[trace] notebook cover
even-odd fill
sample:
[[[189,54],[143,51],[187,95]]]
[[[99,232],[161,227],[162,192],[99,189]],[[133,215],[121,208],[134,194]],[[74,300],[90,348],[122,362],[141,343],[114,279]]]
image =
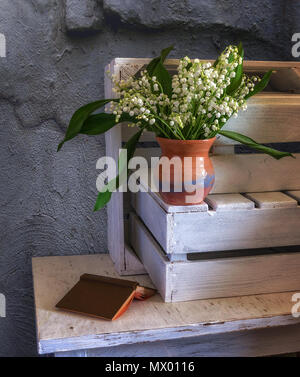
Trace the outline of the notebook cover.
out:
[[[153,295],[156,291],[150,288],[143,287],[139,287],[137,282],[126,280],[87,274],[85,274],[80,277],[80,281],[72,288],[56,306],[57,308],[77,313],[84,314],[108,320],[113,320],[121,316],[128,308],[134,297],[143,300]]]

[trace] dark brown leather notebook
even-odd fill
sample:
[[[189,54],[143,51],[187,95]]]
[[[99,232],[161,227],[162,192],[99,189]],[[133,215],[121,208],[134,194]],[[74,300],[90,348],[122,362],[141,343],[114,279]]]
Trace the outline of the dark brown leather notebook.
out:
[[[121,316],[127,309],[134,298],[141,300],[144,300],[154,295],[156,291],[155,289],[139,286],[138,282],[101,276],[95,275],[85,274],[80,277],[79,282],[72,288],[56,306],[57,308],[77,313],[84,314],[108,320],[114,320]]]

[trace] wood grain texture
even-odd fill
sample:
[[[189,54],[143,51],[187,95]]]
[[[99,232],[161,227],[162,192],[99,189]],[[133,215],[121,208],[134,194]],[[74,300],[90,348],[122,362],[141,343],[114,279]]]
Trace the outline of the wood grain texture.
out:
[[[139,239],[139,242],[134,244],[135,249],[143,262],[150,276],[154,274],[169,275],[166,281],[168,289],[171,289],[171,296],[165,296],[166,289],[165,285],[160,285],[160,281],[154,278],[154,283],[165,300],[173,302],[222,297],[289,291],[300,289],[300,277],[299,273],[300,265],[300,246],[299,252],[240,257],[231,257],[212,260],[207,259],[198,261],[176,262],[166,262],[160,248],[145,227],[137,217],[132,214],[132,227],[136,227],[133,235]],[[161,262],[154,266],[152,262],[154,258],[160,258]],[[147,249],[146,256],[143,251],[145,247]]]
[[[123,271],[122,270],[122,275],[139,275],[147,273],[142,263],[135,253],[133,249],[131,248],[129,244],[125,243],[125,267]]]
[[[206,335],[195,337],[137,344],[125,345],[118,346],[56,353],[55,357],[253,357],[282,354],[296,352],[300,349],[300,339],[298,335],[300,331],[300,325],[288,325],[272,328],[257,329],[245,331],[235,331],[231,333],[221,334]]]
[[[283,91],[295,93],[300,93],[300,69],[299,67],[297,68],[290,68],[282,69],[272,74],[272,87],[280,91]]]
[[[216,181],[211,193],[234,193],[257,192],[273,191],[296,190],[300,189],[300,154],[295,154],[296,158],[294,159],[287,157],[280,160],[276,160],[269,156],[261,154],[245,155],[225,155],[213,156],[212,160],[215,171]]]
[[[130,238],[132,246],[147,270],[150,271],[149,275],[152,281],[156,287],[160,287],[160,291],[165,301],[170,302],[171,300],[171,288],[168,282],[170,278],[170,268],[166,266],[168,266],[168,259],[158,244],[151,235],[148,231],[142,232],[139,231],[139,226],[142,226],[140,221],[132,212],[130,215],[131,228]],[[157,250],[158,255],[152,252],[153,248]]]
[[[120,272],[125,269],[124,240],[123,208],[123,193],[115,192],[107,206],[108,220],[107,224],[108,244],[108,248],[112,259],[115,265],[116,269]],[[117,126],[105,133],[106,155],[114,158],[115,161],[118,161],[119,151],[121,144],[121,126]],[[115,98],[115,95],[112,91],[112,84],[110,79],[105,74],[105,98]],[[106,67],[105,70],[117,75],[117,69],[112,63]]]
[[[218,211],[222,211],[240,209],[253,209],[255,206],[253,201],[246,198],[242,195],[238,194],[212,194],[207,196],[205,200],[213,210]]]
[[[263,192],[261,193],[246,193],[245,196],[255,202],[256,206],[256,207],[265,209],[270,208],[290,208],[297,207],[298,204],[296,200],[280,192]]]
[[[143,221],[167,254],[171,254],[166,251],[173,248],[173,243],[174,217],[174,213],[166,213],[164,209],[160,207],[157,201],[152,198],[148,193],[144,192],[139,192],[131,195],[132,201],[131,199],[132,206],[135,210],[138,215]]]
[[[299,204],[300,202],[300,191],[298,190],[294,190],[296,191],[287,191],[286,194],[295,199],[295,201],[296,199]]]
[[[287,208],[240,210],[200,213],[178,214],[174,215],[174,223],[177,224],[175,232],[172,228],[168,229],[170,242],[164,245],[164,249],[168,254],[174,252],[179,253],[186,252],[205,251],[232,250],[296,245],[300,245],[300,206],[292,208]]]
[[[183,303],[164,303],[158,294],[143,302],[133,302],[128,311],[116,321],[110,322],[56,310],[55,305],[78,280],[80,275],[84,273],[96,274],[114,277],[119,277],[108,255],[87,255],[85,256],[72,256],[33,258],[33,271],[39,353],[47,353],[78,350],[154,341],[189,337],[229,332],[295,324],[300,323],[300,319],[293,318],[290,313],[291,307],[291,293],[284,293],[223,299],[202,300]],[[145,286],[152,284],[147,275],[131,276]]]
[[[216,251],[246,249],[295,245],[300,245],[300,208],[295,201],[292,208],[258,208],[248,209],[237,208],[225,211],[188,212],[174,213],[166,213],[149,193],[139,192],[133,195],[133,207],[138,215],[161,246],[166,254],[179,253],[177,254]],[[291,199],[286,197],[289,204]]]
[[[276,160],[270,156],[262,154],[233,154],[215,155],[211,157],[215,172],[216,179],[211,194],[220,194],[258,192],[279,191],[292,191],[299,190],[300,186],[300,154],[296,153],[294,158],[287,157],[280,160]],[[147,182],[142,179],[141,183],[145,191],[149,191],[151,196],[151,181],[149,177]],[[158,200],[157,196],[152,197]],[[145,153],[148,153],[145,147]],[[150,177],[150,171],[147,176]]]

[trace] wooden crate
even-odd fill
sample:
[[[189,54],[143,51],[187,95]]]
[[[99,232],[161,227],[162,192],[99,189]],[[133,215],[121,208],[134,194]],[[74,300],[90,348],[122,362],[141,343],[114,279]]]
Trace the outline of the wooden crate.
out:
[[[299,278],[292,266],[299,266],[300,252],[285,252],[272,254],[269,248],[291,245],[300,245],[300,210],[298,203],[300,196],[300,97],[300,63],[292,62],[267,62],[245,61],[245,71],[262,73],[270,69],[274,71],[268,90],[248,100],[248,110],[235,119],[228,121],[226,129],[243,133],[262,143],[268,143],[277,148],[287,148],[295,154],[296,159],[288,158],[277,161],[266,155],[255,153],[236,142],[219,136],[212,150],[212,158],[216,174],[216,182],[212,192],[205,204],[184,209],[165,205],[156,193],[139,193],[134,196],[131,206],[129,193],[114,193],[108,207],[108,237],[109,251],[116,268],[120,274],[135,274],[144,273],[146,268],[165,299],[171,301],[228,295],[232,280],[221,281],[216,278],[216,282],[227,285],[227,291],[213,288],[207,297],[204,288],[192,288],[189,283],[189,270],[200,276],[205,264],[218,262],[218,274],[222,271],[230,271],[230,265],[235,262],[236,279],[239,274],[246,277],[244,283],[237,284],[232,295],[300,289]],[[117,158],[119,149],[137,129],[121,124],[107,133],[106,138],[107,155]],[[107,68],[121,79],[125,79],[134,74],[149,62],[149,59],[115,59]],[[148,158],[160,155],[160,150],[153,134],[146,131],[141,137],[136,154]],[[136,239],[145,233],[151,238],[148,254],[140,250]],[[169,71],[174,72],[179,60],[168,60],[166,64]],[[142,222],[133,220],[130,227],[128,214],[133,211],[138,214]],[[263,255],[258,256],[252,251],[247,256],[243,250],[264,248]],[[106,79],[106,97],[113,97],[110,80]],[[261,270],[269,273],[256,278],[256,271],[260,265],[265,267]],[[203,261],[203,257],[212,258],[215,252],[223,253],[221,258]],[[268,287],[262,281],[267,275],[269,279]],[[187,283],[179,289],[178,285],[182,281]],[[196,259],[201,254],[202,259],[197,261],[188,259]],[[253,285],[249,279],[253,274]],[[155,272],[156,263],[160,268]],[[140,255],[137,259],[135,252]]]
[[[215,253],[204,253],[203,257],[197,255],[198,259],[192,260],[186,260],[170,261],[166,254],[139,218],[132,212],[131,217],[131,238],[133,246],[165,302],[173,302],[212,298],[242,296],[247,295],[269,293],[291,291],[300,289],[300,246],[295,251],[277,250],[261,250],[257,252],[251,250],[244,254],[240,252],[223,257]]]

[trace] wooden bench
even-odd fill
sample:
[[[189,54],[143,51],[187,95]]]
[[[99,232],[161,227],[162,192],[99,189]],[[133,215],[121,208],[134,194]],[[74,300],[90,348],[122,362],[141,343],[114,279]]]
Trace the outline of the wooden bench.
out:
[[[159,357],[182,356],[258,356],[296,352],[300,350],[300,318],[293,317],[291,313],[293,292],[229,298],[203,300],[175,303],[164,303],[159,293],[144,302],[134,301],[126,313],[117,320],[112,322],[60,311],[55,308],[56,303],[75,285],[81,274],[86,273],[120,277],[116,272],[110,257],[106,254],[95,255],[52,257],[39,257],[32,260],[38,349],[39,354],[54,354],[58,356],[147,356]],[[129,277],[145,285],[151,285],[151,281],[147,275],[138,275]]]

